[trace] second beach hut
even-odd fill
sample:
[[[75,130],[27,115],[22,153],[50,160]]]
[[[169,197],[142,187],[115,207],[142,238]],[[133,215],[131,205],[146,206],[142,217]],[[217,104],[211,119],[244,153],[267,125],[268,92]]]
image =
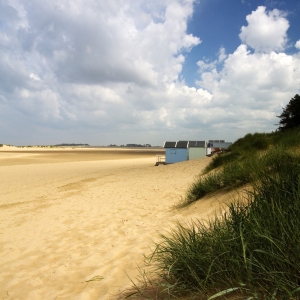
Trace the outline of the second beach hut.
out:
[[[206,141],[189,141],[188,146],[188,159],[191,160],[195,159],[204,158],[207,154],[207,145]]]

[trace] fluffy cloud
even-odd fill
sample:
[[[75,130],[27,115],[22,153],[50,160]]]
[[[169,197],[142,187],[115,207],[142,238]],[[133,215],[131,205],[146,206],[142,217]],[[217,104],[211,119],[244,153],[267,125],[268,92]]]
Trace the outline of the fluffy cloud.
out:
[[[4,24],[0,29],[0,45],[3,55],[0,60],[1,71],[1,101],[6,107],[6,117],[13,115],[16,110],[27,116],[32,116],[33,122],[40,120],[65,123],[84,124],[88,126],[121,127],[125,124],[136,124],[140,122],[139,114],[144,115],[148,111],[159,109],[167,86],[177,80],[184,62],[183,51],[187,51],[201,42],[199,38],[187,33],[187,21],[193,13],[193,1],[188,0],[158,1],[140,1],[135,4],[130,1],[115,0],[104,3],[92,0],[84,1],[44,1],[32,0],[25,2],[16,0],[12,1],[1,1],[0,13]]]
[[[239,36],[242,42],[253,48],[256,52],[263,52],[280,51],[284,50],[286,45],[287,39],[287,31],[289,27],[289,23],[286,18],[286,14],[283,12],[275,9],[266,13],[266,8],[263,6],[259,6],[256,11],[254,11],[249,15],[246,18],[248,25],[241,28],[241,32]]]
[[[220,139],[233,140],[250,131],[270,131],[283,104],[282,99],[288,100],[297,92],[300,67],[299,54],[289,55],[281,52],[286,45],[288,22],[283,12],[275,10],[268,12],[262,6],[247,17],[248,26],[242,27],[240,36],[243,43],[231,54],[226,53],[226,49],[221,47],[217,59],[211,62],[198,61],[200,77],[195,87],[189,87],[179,79],[186,53],[201,42],[200,38],[187,33],[187,24],[193,13],[194,0],[135,1],[113,0],[104,3],[95,0],[37,1],[4,0],[0,4],[0,52],[0,77],[0,109],[1,143],[25,144],[34,143],[85,142],[93,144],[125,143],[134,142],[160,144],[167,139]],[[264,24],[268,33],[266,38],[256,29]],[[299,40],[294,47],[299,48]],[[255,49],[253,54],[248,47]]]
[[[83,1],[65,1],[63,5],[60,1],[43,1],[31,0],[24,5],[27,15],[27,25],[21,32],[22,37],[21,44],[24,50],[39,53],[47,62],[52,64],[55,75],[60,81],[84,84],[99,84],[107,82],[136,82],[142,85],[154,85],[162,81],[171,81],[176,80],[185,57],[179,54],[184,50],[188,50],[200,43],[199,38],[186,34],[187,20],[192,13],[192,1],[167,1],[161,5],[152,5],[150,12],[142,9],[147,5],[147,1],[140,1],[139,4],[131,5],[131,1],[122,1],[118,0],[110,1],[110,5],[93,0]]]

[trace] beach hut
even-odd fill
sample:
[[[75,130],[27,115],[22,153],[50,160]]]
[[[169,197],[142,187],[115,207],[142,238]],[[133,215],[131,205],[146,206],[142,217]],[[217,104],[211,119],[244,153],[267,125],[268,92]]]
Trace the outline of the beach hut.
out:
[[[189,141],[188,146],[188,159],[191,160],[200,158],[204,158],[207,154],[207,142],[205,141]]]
[[[166,156],[165,161],[167,164],[179,162],[188,160],[188,141],[178,141],[176,142],[165,142],[164,147],[166,150],[165,154]]]
[[[232,142],[227,142],[224,140],[209,140],[209,145],[210,143],[211,147],[216,148],[218,148],[227,149],[231,144],[232,146]]]

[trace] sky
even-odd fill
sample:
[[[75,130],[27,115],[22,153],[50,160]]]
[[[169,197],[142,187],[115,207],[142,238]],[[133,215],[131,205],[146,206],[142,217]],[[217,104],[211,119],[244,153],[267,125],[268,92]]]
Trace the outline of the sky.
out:
[[[92,145],[127,144],[132,143],[162,146],[164,141],[224,139],[233,142],[248,133],[275,131],[283,108],[296,94],[300,94],[300,2],[293,0],[138,0],[0,0],[0,143],[16,145],[50,145],[62,143],[86,143]]]

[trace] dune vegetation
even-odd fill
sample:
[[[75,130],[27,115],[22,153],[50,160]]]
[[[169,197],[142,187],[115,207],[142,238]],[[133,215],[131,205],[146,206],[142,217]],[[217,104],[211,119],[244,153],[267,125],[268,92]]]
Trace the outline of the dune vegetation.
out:
[[[148,266],[141,274],[143,279],[140,283],[135,285],[135,291],[130,295],[152,299],[300,299],[300,186],[300,131],[298,127],[294,129],[267,134],[249,134],[235,142],[230,148],[228,153],[214,156],[205,171],[189,188],[184,202],[180,206],[189,205],[196,201],[200,201],[203,196],[222,190],[228,190],[247,186],[248,192],[231,203],[221,217],[216,217],[208,222],[195,221],[189,224],[180,224],[168,233],[161,236],[161,241],[155,245],[153,252],[146,259]]]
[[[213,192],[223,189],[230,189],[259,181],[261,173],[272,173],[273,171],[270,165],[277,160],[285,161],[285,157],[298,157],[300,154],[300,130],[298,128],[285,132],[277,132],[269,134],[260,133],[248,134],[243,138],[239,139],[229,148],[229,152],[222,155],[218,155],[213,157],[211,162],[204,171],[198,178],[189,188],[183,205],[187,205],[197,200],[207,194]]]

